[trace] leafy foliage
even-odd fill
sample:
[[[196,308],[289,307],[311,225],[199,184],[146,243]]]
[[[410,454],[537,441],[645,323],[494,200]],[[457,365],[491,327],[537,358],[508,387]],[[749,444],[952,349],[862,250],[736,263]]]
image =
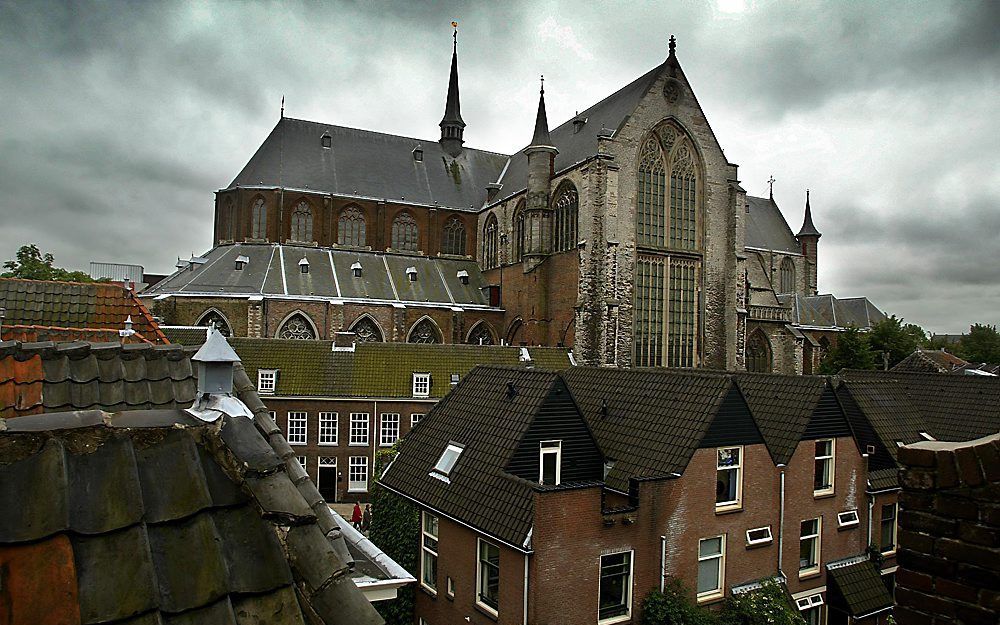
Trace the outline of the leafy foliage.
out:
[[[16,254],[16,260],[6,261],[3,266],[7,271],[0,275],[2,277],[51,281],[56,280],[76,282],[96,282],[87,273],[80,271],[70,271],[54,266],[54,256],[49,253],[42,254],[35,244],[21,246]]]
[[[372,513],[369,538],[377,546],[412,575],[417,576],[417,557],[419,542],[419,513],[413,504],[378,484],[378,478],[399,452],[400,441],[391,448],[377,452],[370,486]],[[374,605],[388,625],[411,625],[414,620],[414,589],[412,584],[399,590],[396,600],[378,602]]]
[[[875,369],[875,360],[868,335],[854,327],[849,327],[839,335],[835,346],[830,349],[820,366],[820,372],[824,374],[835,374],[842,369]]]
[[[904,324],[902,319],[893,315],[873,325],[868,337],[871,348],[878,359],[882,352],[889,352],[889,367],[893,366],[911,354],[919,347],[927,343],[927,334],[920,326],[913,324]]]
[[[765,580],[760,589],[735,595],[726,600],[721,611],[717,612],[695,605],[690,598],[690,593],[678,578],[668,578],[663,591],[655,590],[644,599],[642,609],[642,625],[807,625],[785,591],[778,583],[772,580]]]
[[[968,334],[963,335],[956,351],[957,355],[972,363],[1000,363],[1000,333],[995,325],[977,324],[971,326]]]
[[[716,616],[711,612],[692,603],[688,590],[678,578],[667,578],[663,592],[655,589],[643,600],[641,625],[716,625],[718,621]]]

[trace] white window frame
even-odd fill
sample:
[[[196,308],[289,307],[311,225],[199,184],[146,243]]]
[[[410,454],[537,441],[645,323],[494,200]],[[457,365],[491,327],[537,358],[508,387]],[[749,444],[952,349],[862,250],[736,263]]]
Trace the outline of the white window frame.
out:
[[[336,476],[339,475],[338,464],[338,460],[337,456],[318,456],[317,461],[317,469],[315,485],[318,491],[320,485],[322,468],[333,468],[335,477],[334,479],[335,483],[334,487],[336,492],[337,487],[336,480],[337,480]]]
[[[425,511],[421,514],[421,548],[420,571],[420,584],[422,588],[435,595],[437,594],[436,583],[436,564],[438,559],[439,549],[440,519],[437,516]],[[428,582],[426,578],[426,562],[428,557],[434,558],[435,566],[435,576],[433,582]],[[433,532],[428,531],[427,527],[428,523],[428,518],[433,518],[435,527]],[[428,539],[435,541],[433,547],[429,547],[427,543]]]
[[[368,492],[369,473],[368,472],[368,456],[350,456],[349,461],[348,486],[348,492],[355,493]],[[356,468],[363,468],[364,474],[364,480],[354,480],[355,472]]]
[[[289,445],[306,445],[308,438],[308,411],[288,411],[286,414],[286,439]],[[293,418],[295,422],[295,427],[293,431]],[[301,432],[298,432],[299,428],[301,428]]]
[[[773,537],[770,524],[767,526],[759,527],[746,530],[747,546],[755,546],[773,543]],[[766,537],[758,538],[751,538],[751,533],[756,532],[760,532],[762,531],[766,531]]]
[[[798,572],[799,578],[809,577],[819,575],[821,568],[822,540],[822,517],[817,517],[810,519],[805,519],[800,522],[800,555],[802,543],[806,540],[813,540],[814,564],[803,568],[800,561],[800,567]],[[814,534],[807,534],[803,535],[801,532],[801,523],[815,521],[816,523],[816,530]]]
[[[806,619],[805,613],[815,609],[819,611],[819,616],[818,623],[825,623],[825,608],[822,594],[818,593],[810,596],[801,598],[796,600],[796,606],[803,615],[802,618]]]
[[[695,587],[697,594],[697,602],[701,603],[714,600],[724,596],[725,592],[726,545],[726,534],[714,536],[699,539],[697,549],[698,569],[696,577],[700,576],[700,566],[701,562],[711,560],[718,560],[718,567],[717,588],[698,592],[696,582]],[[720,539],[720,550],[719,554],[713,554],[705,556],[701,556],[701,546],[703,542],[714,540]]]
[[[349,446],[358,446],[367,447],[369,443],[370,429],[370,413],[354,412],[350,414]],[[357,426],[361,425],[363,420],[363,428]]]
[[[720,502],[716,501],[715,508],[716,512],[737,510],[742,508],[742,488],[744,449],[744,446],[728,446],[715,448],[715,455],[717,463],[717,468],[716,475],[718,484],[718,476],[720,471],[736,471],[736,499]],[[729,466],[720,466],[719,455],[721,452],[735,449],[738,453],[738,461],[735,465]]]
[[[561,482],[561,453],[562,449],[561,444],[562,440],[546,440],[539,443],[539,484],[544,484],[544,472],[545,460],[547,455],[555,455],[555,474],[554,485],[559,485]]]
[[[410,424],[411,429],[417,425],[426,415],[426,413],[411,413],[410,418]]]
[[[447,477],[450,475],[461,456],[464,449],[464,445],[452,442],[449,442],[439,458],[432,471]],[[453,459],[449,458],[449,453],[455,454]],[[451,461],[446,461],[447,458]]]
[[[379,445],[382,447],[390,447],[399,439],[400,433],[400,413],[381,413],[380,418],[380,428]],[[394,426],[394,431],[388,432],[389,436],[388,438],[386,425]]]
[[[881,554],[888,556],[896,553],[898,546],[898,528],[899,506],[897,501],[891,504],[884,504],[880,507],[879,528],[880,526],[879,537],[879,549]],[[892,505],[894,512],[892,533],[893,543],[891,549],[882,551],[882,546],[884,542],[883,534],[884,530],[884,508]]]
[[[446,592],[449,598],[454,598],[455,594],[455,586],[453,578],[450,576],[446,576]]]
[[[633,590],[634,580],[634,550],[630,550],[618,551],[601,554],[598,559],[598,599],[600,598],[600,592],[601,570],[603,567],[603,558],[611,556],[615,556],[623,554],[628,554],[628,571],[626,589],[625,614],[600,619],[600,600],[598,600],[598,621],[599,625],[608,625],[615,623],[629,621],[632,617]]]
[[[276,383],[278,371],[277,369],[258,369],[257,393],[261,395],[273,395],[276,391]]]
[[[339,441],[339,436],[338,432],[339,426],[339,412],[325,412],[319,412],[318,421],[318,445],[323,446],[337,446]]]
[[[296,459],[299,464],[303,469],[303,470],[307,470],[307,463],[308,461],[307,456],[303,455],[299,455],[295,457],[297,458]]]
[[[827,439],[819,439],[815,440],[815,444],[828,442],[830,445],[829,455],[818,455],[818,450],[814,452],[814,496],[826,496],[834,493],[835,489],[835,468],[836,440],[832,438]],[[829,485],[818,489],[815,488],[815,467],[821,460],[829,473]]]
[[[499,545],[493,543],[477,537],[476,550],[476,591],[475,598],[476,606],[494,616],[498,616],[499,600],[499,581],[500,569],[499,562],[497,564],[498,587],[497,592],[497,606],[493,607],[481,600],[483,589],[484,562],[482,558],[482,551],[484,545],[495,548],[497,551],[499,561],[500,550]]]
[[[412,396],[419,398],[426,398],[430,396],[431,384],[431,374],[428,372],[412,372]]]
[[[858,512],[857,510],[847,510],[838,513],[838,528],[843,529],[858,526],[860,522]]]

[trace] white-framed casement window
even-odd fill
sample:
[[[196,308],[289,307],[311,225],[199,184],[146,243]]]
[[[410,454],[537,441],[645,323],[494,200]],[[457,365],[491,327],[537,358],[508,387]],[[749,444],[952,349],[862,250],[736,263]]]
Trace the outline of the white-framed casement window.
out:
[[[824,604],[822,594],[815,594],[810,596],[802,598],[796,600],[796,604],[800,612],[800,616],[806,621],[807,625],[821,625],[825,622],[823,618]]]
[[[303,455],[300,455],[295,457],[300,466],[305,470],[307,467],[307,456]]]
[[[414,372],[412,375],[412,393],[413,397],[418,397],[422,398],[429,397],[430,393],[431,379],[431,373],[420,373]]]
[[[500,551],[498,546],[481,539],[477,539],[478,559],[478,568],[476,598],[476,604],[496,617],[498,611],[500,567]]]
[[[540,473],[539,476],[539,483],[543,485],[559,485],[561,481],[561,440],[540,441],[539,462]]]
[[[897,521],[898,503],[881,505],[880,538],[880,552],[884,554],[890,554],[896,552]]]
[[[455,584],[453,578],[447,575],[446,580],[446,592],[449,597],[454,598],[455,594]]]
[[[821,537],[822,517],[812,519],[802,520],[800,526],[800,545],[799,576],[803,577],[818,574],[820,570],[821,546]]]
[[[399,413],[381,413],[380,436],[380,446],[386,447],[391,446],[398,440],[400,428],[400,417]]]
[[[741,508],[742,492],[742,466],[743,446],[717,448],[717,473],[716,510],[721,511],[737,509]]]
[[[756,546],[773,543],[773,538],[770,525],[758,528],[750,529],[746,530],[747,546]]]
[[[411,429],[417,425],[422,420],[426,413],[412,413],[410,416]]]
[[[328,502],[337,502],[337,485],[338,479],[337,456],[319,456],[317,464],[317,473],[316,486],[322,496]]]
[[[303,445],[307,443],[307,431],[308,413],[303,411],[291,411],[287,413],[287,442],[291,445]]]
[[[725,553],[726,535],[716,536],[699,540],[697,598],[699,602],[712,600],[724,596],[725,570]]]
[[[349,446],[367,446],[369,441],[369,423],[370,417],[369,413],[351,413],[350,418],[350,433]]]
[[[276,381],[278,370],[274,369],[258,369],[258,382],[257,389],[259,394],[274,394],[276,389]]]
[[[351,456],[349,459],[349,484],[348,486],[349,492],[367,492],[368,480],[368,456]]]
[[[838,513],[838,529],[845,529],[857,526],[859,525],[859,519],[857,510],[849,510]]]
[[[827,495],[834,493],[834,465],[835,443],[834,439],[815,440],[814,496]]]
[[[338,412],[319,412],[319,435],[318,444],[323,445],[334,446],[338,445]]]
[[[422,512],[422,519],[421,565],[420,578],[421,586],[431,592],[436,594],[439,522],[436,516],[428,512]]]
[[[631,618],[633,559],[633,551],[628,551],[601,555],[600,562],[599,610],[598,618],[601,625],[629,620]]]

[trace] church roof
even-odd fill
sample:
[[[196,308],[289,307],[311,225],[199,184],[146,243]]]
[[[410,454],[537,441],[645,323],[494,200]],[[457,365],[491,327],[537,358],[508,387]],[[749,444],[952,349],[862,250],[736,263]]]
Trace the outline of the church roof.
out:
[[[746,223],[745,247],[771,250],[801,254],[802,249],[781,212],[773,200],[766,198],[753,197],[748,195],[746,199],[749,206]]]
[[[487,284],[476,262],[472,259],[432,258],[421,256],[288,245],[239,243],[217,246],[205,255],[206,262],[183,268],[143,292],[144,298],[160,295],[253,296],[336,299],[345,301],[362,300],[368,303],[409,303],[425,305],[486,307],[490,304],[482,288]],[[356,261],[362,264],[362,276],[355,277],[351,267]],[[243,269],[236,269],[236,258],[244,255],[248,260]],[[417,270],[417,280],[409,280],[405,271],[412,266]],[[299,264],[304,257],[308,262],[310,272],[302,274]],[[468,273],[468,284],[464,284],[457,275],[461,270]]]
[[[444,151],[437,140],[419,139],[290,118],[282,118],[243,169],[227,188],[244,187],[277,187],[412,204],[434,205],[461,210],[479,209],[486,199],[486,185],[497,180],[507,160],[508,156],[486,151],[466,148],[454,159]],[[331,148],[323,148],[323,135],[330,135]],[[415,148],[423,150],[422,160],[415,160]]]
[[[860,297],[839,299],[830,294],[807,296],[795,294],[784,294],[778,296],[779,303],[792,307],[791,321],[797,325],[824,328],[845,328],[853,326],[859,329],[869,329],[876,323],[885,319],[886,315],[865,297]]]

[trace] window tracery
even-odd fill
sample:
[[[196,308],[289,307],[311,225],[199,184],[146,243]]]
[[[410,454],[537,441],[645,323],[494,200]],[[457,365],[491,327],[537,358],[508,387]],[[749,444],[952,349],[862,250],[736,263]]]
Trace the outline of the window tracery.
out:
[[[251,236],[255,239],[261,239],[266,238],[266,226],[267,220],[266,205],[263,198],[258,198],[252,203],[251,218]]]
[[[312,209],[306,201],[300,201],[296,206],[291,215],[291,228],[290,237],[291,241],[308,243],[313,241],[313,218]]]
[[[407,212],[402,212],[395,217],[392,224],[392,232],[391,240],[393,249],[404,251],[418,251],[418,237],[419,233],[418,226],[413,216]]]
[[[278,338],[284,339],[303,340],[314,340],[316,337],[313,327],[305,317],[300,313],[296,313],[289,318],[282,326],[278,334]]]
[[[343,245],[361,247],[366,245],[366,222],[364,214],[360,208],[356,206],[348,206],[341,213],[338,222],[338,245]]]
[[[483,244],[483,264],[485,269],[491,269],[499,266],[499,240],[498,223],[495,214],[490,214],[484,227]]]
[[[751,372],[768,373],[772,372],[772,354],[769,341],[762,331],[758,329],[752,333],[748,342],[747,349],[746,362],[747,370]]]
[[[578,240],[578,194],[574,185],[568,181],[562,183],[557,190],[555,204],[555,251],[567,251],[575,248]]]
[[[493,333],[488,325],[484,322],[480,322],[473,328],[468,337],[467,343],[474,345],[493,345],[495,342]]]
[[[461,255],[465,255],[466,251],[466,229],[463,221],[457,217],[453,217],[446,222],[444,229],[444,238],[442,248],[443,254]]]
[[[351,330],[356,336],[357,342],[383,342],[383,334],[377,323],[369,317],[361,317],[352,327]]]
[[[408,338],[408,343],[415,343],[432,344],[441,343],[441,339],[437,329],[433,322],[426,318],[419,321],[412,329]]]

